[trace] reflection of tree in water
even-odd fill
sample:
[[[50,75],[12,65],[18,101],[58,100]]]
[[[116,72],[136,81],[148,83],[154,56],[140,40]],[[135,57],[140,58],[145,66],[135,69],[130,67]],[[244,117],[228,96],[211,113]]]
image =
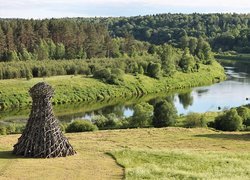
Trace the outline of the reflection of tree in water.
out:
[[[200,97],[205,94],[208,93],[209,89],[200,89],[196,90],[197,93],[199,97]]]
[[[159,102],[163,101],[164,100],[168,101],[169,103],[173,103],[174,101],[174,96],[173,95],[171,96],[163,97],[159,97],[152,99],[149,101],[147,102],[151,105],[154,106]]]
[[[193,97],[191,93],[191,91],[187,91],[189,92],[182,93],[178,95],[179,101],[183,106],[184,109],[186,109],[193,104]]]
[[[104,115],[104,116],[113,113],[111,114],[115,114],[117,117],[118,118],[122,118],[124,113],[125,107],[125,106],[121,104],[118,104],[114,106],[109,106],[101,109],[99,110],[94,113],[96,115]]]
[[[250,73],[250,63],[248,62],[240,61],[236,61],[237,60],[233,61],[223,61],[220,63],[224,66],[234,67],[233,71],[234,70],[237,73],[241,72],[246,73],[249,75]]]

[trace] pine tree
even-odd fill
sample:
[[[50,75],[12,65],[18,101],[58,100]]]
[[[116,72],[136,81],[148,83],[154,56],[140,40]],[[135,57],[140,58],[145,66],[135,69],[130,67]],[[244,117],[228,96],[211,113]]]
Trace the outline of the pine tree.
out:
[[[37,48],[36,47],[37,59],[40,60],[48,59],[49,55],[49,49],[47,44],[44,40],[40,40],[40,42]]]
[[[14,41],[13,30],[10,26],[9,23],[7,27],[6,38],[6,42],[7,50],[10,51],[15,51],[16,50]]]
[[[65,56],[65,48],[63,44],[62,43],[58,43],[56,46],[56,51],[55,58],[58,59],[63,59]]]
[[[4,54],[6,50],[6,46],[5,35],[0,25],[0,59],[3,59]]]

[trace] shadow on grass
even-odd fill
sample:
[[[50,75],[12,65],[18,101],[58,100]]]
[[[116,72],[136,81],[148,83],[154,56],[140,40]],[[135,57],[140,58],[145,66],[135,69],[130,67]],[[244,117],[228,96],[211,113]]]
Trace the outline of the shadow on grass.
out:
[[[12,155],[12,151],[0,151],[0,159],[19,159],[24,157],[14,155],[13,153]]]
[[[221,139],[236,140],[250,141],[250,134],[203,134],[201,135],[195,135],[195,137],[203,137],[208,138]]]

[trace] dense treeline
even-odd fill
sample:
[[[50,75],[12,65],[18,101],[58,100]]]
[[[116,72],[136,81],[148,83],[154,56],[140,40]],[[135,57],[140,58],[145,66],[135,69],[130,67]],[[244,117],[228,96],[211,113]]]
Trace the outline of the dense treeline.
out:
[[[150,44],[137,41],[130,35],[128,34],[123,38],[111,38],[106,25],[99,23],[90,23],[82,21],[78,21],[67,19],[24,20],[24,19],[0,19],[0,61],[15,61],[36,60],[51,59],[55,60],[60,59],[78,59],[112,57],[120,57],[126,55],[130,56],[141,55],[147,51]]]
[[[147,74],[148,68],[149,63],[153,63],[154,61],[158,62],[161,61],[154,56],[141,56],[143,57],[131,58],[118,58],[114,59],[102,58],[95,58],[88,60],[82,61],[84,60],[59,60],[55,61],[47,60],[34,62],[34,61],[5,62],[0,63],[0,79],[28,78],[29,79],[33,77],[44,77],[60,75],[77,75],[75,74],[91,75],[103,69],[109,70],[110,69],[114,70],[119,68],[122,72],[133,74],[137,73],[142,74]]]
[[[20,61],[0,62],[0,79],[26,78],[30,79],[34,77],[44,77],[60,75],[76,75],[74,74],[92,75],[97,78],[109,83],[117,84],[117,78],[121,77],[123,73],[136,74],[144,74],[157,79],[161,78],[163,76],[172,76],[176,71],[189,72],[195,72],[199,70],[200,64],[211,64],[213,60],[213,56],[209,44],[202,39],[201,38],[198,44],[194,49],[186,47],[182,50],[178,49],[166,44],[159,46],[153,46],[149,50],[151,54],[131,57],[111,58],[94,58],[82,60],[83,59],[67,60],[46,60],[38,61],[32,60]]]
[[[53,19],[36,20],[10,19],[0,19],[0,60],[5,61],[55,59],[79,59],[105,57],[116,57],[129,56],[131,57],[145,54],[154,50],[154,45],[162,45],[166,43],[182,49],[189,48],[191,53],[196,55],[201,59],[198,51],[195,51],[196,47],[201,45],[201,39],[209,42],[212,46],[213,50],[219,51],[235,50],[239,52],[250,52],[250,32],[249,28],[250,22],[250,14],[194,14],[164,14],[132,17],[106,18],[75,18]]]
[[[250,53],[250,14],[199,14],[195,13],[193,14],[163,14],[142,16],[130,17],[108,18],[91,18],[86,21],[93,22],[102,22],[108,24],[111,35],[115,37],[124,37],[126,33],[131,33],[136,39],[149,42],[155,44],[160,44],[169,43],[177,47],[182,47],[182,39],[188,36],[197,38],[202,37],[208,40],[211,44],[214,50],[219,51],[235,50],[241,52]],[[87,19],[77,19],[80,21]]]

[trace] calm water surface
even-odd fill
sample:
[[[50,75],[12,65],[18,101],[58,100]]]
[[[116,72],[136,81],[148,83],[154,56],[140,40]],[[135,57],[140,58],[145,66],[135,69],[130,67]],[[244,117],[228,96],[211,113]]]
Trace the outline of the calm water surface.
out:
[[[222,65],[224,66],[227,76],[227,80],[213,85],[194,88],[181,93],[173,93],[169,99],[173,99],[173,102],[177,108],[178,114],[186,114],[190,112],[200,112],[217,111],[250,103],[250,63],[237,63],[233,65],[224,62]],[[95,111],[85,112],[80,113],[67,116],[60,116],[61,120],[66,119],[78,119],[76,118],[89,119],[96,115],[106,115],[110,113],[114,113],[119,117],[128,117],[133,115],[133,108],[135,104],[125,105],[121,103],[116,105],[110,106],[105,107]],[[148,102],[150,103],[155,99],[153,99]],[[156,97],[154,98],[160,98]],[[161,98],[165,97],[160,97]]]
[[[172,99],[176,107],[179,114],[186,114],[190,112],[198,112],[217,111],[234,107],[250,103],[250,63],[240,63],[230,64],[225,62],[221,64],[224,66],[226,73],[228,77],[226,81],[212,85],[194,88],[180,93],[176,92],[171,94],[166,97],[163,96],[159,97],[154,97],[150,100],[146,100],[150,103],[153,103],[155,98],[165,98]],[[68,110],[62,114],[56,111],[56,114],[59,120],[69,122],[75,119],[90,119],[94,116],[99,115],[103,115],[114,114],[118,118],[128,117],[133,115],[133,108],[136,103],[134,100],[132,103],[126,103],[122,102],[114,105],[105,106],[101,108],[93,108],[97,110],[91,110],[91,108],[87,108],[87,113],[85,110],[84,105],[81,111],[78,110],[76,114],[71,112],[77,107],[72,105],[68,105]],[[24,123],[27,119],[29,114],[29,110],[27,110],[22,112],[12,113],[11,112],[9,116],[0,112],[0,120],[12,122],[21,121],[21,119]]]

